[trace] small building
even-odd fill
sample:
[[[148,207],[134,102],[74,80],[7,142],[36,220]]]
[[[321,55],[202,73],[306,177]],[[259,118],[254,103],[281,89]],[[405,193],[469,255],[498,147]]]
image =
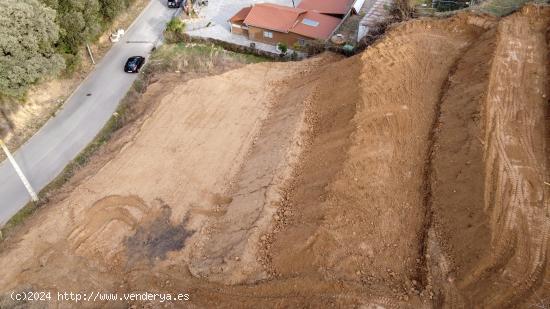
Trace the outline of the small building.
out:
[[[273,4],[263,3],[242,9],[229,19],[232,33],[245,36],[251,40],[274,45],[278,43],[283,43],[290,47],[295,44],[304,45],[307,40],[328,40],[332,34],[341,22],[341,19],[320,13],[299,8],[295,8]]]
[[[231,32],[235,34],[238,34],[248,36],[248,29],[247,27],[243,25],[243,23],[250,11],[252,7],[245,7],[235,14],[229,21],[231,25]]]
[[[308,11],[311,11],[343,19],[351,10],[355,1],[356,0],[302,0],[297,7],[298,8]]]

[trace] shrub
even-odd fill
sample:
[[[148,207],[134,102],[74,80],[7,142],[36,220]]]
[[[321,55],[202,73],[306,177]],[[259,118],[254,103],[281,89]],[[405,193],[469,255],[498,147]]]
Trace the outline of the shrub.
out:
[[[59,41],[57,45],[59,52],[76,55],[83,44],[90,41],[95,40],[102,31],[110,22],[133,2],[133,0],[39,0],[44,4],[57,12],[56,22],[61,29]]]
[[[284,43],[278,43],[277,46],[278,50],[280,51],[282,55],[286,54],[288,50],[288,46]]]
[[[321,53],[326,50],[325,42],[321,40],[310,40],[309,42],[308,40],[302,50],[304,51],[309,55],[315,55]]]
[[[166,30],[177,34],[182,33],[185,29],[185,23],[179,18],[175,17],[171,19],[167,24]]]
[[[103,18],[108,21],[111,21],[129,6],[133,1],[127,0],[115,0],[117,1],[109,0],[99,0],[100,7],[100,11]]]
[[[393,4],[389,9],[390,15],[394,22],[404,21],[409,19],[413,16],[414,10],[414,9],[407,0],[396,0]]]
[[[58,50],[63,53],[77,54],[79,49],[84,43],[97,37],[101,31],[101,26],[102,18],[100,14],[100,6],[97,0],[41,0],[47,5],[53,8],[57,11],[57,16],[56,21],[61,29],[60,34],[60,38],[58,44]]]

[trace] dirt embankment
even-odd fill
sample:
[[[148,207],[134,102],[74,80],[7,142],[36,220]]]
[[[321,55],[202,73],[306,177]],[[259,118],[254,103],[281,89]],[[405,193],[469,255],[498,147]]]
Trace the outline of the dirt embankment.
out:
[[[434,289],[434,296],[447,302],[457,302],[461,297],[454,284],[473,270],[481,257],[489,253],[491,232],[488,215],[483,208],[484,184],[483,135],[482,131],[483,119],[482,111],[489,81],[490,70],[496,42],[496,29],[492,28],[481,35],[467,50],[457,62],[448,79],[441,94],[440,115],[433,128],[431,161],[426,179],[430,194],[427,201],[431,211],[428,215],[431,229],[426,230],[425,252],[430,258],[426,260],[427,271],[429,271]]]
[[[5,244],[0,256],[0,291],[28,289],[97,289],[115,292],[136,291],[190,292],[197,307],[388,307],[392,308],[453,307],[528,307],[531,303],[550,306],[550,278],[548,274],[549,190],[548,122],[550,7],[530,6],[502,20],[464,14],[447,19],[410,21],[396,26],[380,41],[360,55],[346,59],[327,54],[301,63],[258,64],[217,76],[189,81],[162,96],[162,102],[117,154],[96,173],[88,174],[62,201],[53,202],[33,217],[24,229]]]
[[[547,43],[548,27],[550,23],[550,10],[532,6],[499,22],[497,33],[497,43],[490,72],[486,98],[483,105],[484,161],[484,210],[489,217],[489,225],[492,235],[490,252],[483,257],[472,271],[458,286],[479,299],[484,299],[485,306],[497,308],[523,301],[533,294],[533,290],[544,285],[543,293],[548,294],[548,282],[543,278],[548,261],[548,235],[550,231],[549,207],[550,201],[548,154],[548,97],[549,77],[547,64],[550,50]]]
[[[461,57],[451,74],[442,95],[441,114],[435,128],[434,143],[430,177],[431,228],[428,232],[427,253],[428,270],[435,287],[436,304],[455,307],[478,307],[488,308],[548,306],[548,281],[545,277],[548,250],[547,237],[550,227],[548,217],[548,95],[549,77],[547,69],[549,48],[547,38],[550,21],[550,11],[548,7],[527,6],[521,11],[501,20],[476,40]]]
[[[432,127],[438,113],[441,98],[448,76],[463,53],[486,29],[475,25],[475,20],[462,16],[451,20],[433,22],[417,21],[409,23],[390,33],[384,40],[368,50],[347,67],[361,68],[354,73],[359,85],[348,83],[343,93],[353,94],[342,100],[333,100],[332,96],[326,94],[319,99],[316,112],[327,110],[315,125],[312,146],[302,161],[295,183],[291,189],[292,221],[282,232],[277,233],[270,254],[275,272],[283,276],[318,276],[326,280],[354,282],[368,289],[366,293],[376,303],[390,305],[419,304],[433,294],[425,266],[425,236],[430,210],[425,185]],[[338,107],[338,114],[333,111],[335,101],[347,108]]]

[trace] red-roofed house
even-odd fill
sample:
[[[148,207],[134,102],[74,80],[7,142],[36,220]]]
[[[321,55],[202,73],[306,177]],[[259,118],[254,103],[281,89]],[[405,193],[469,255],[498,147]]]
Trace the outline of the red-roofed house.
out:
[[[339,18],[344,18],[350,11],[354,3],[354,0],[302,0],[297,7],[298,8],[308,11],[314,11],[319,13],[333,16]]]
[[[263,3],[242,9],[229,20],[231,27],[231,33],[240,34],[248,37],[249,39],[274,45],[278,43],[284,43],[291,47],[296,43],[304,45],[307,40],[317,39],[324,40],[329,39],[336,27],[340,24],[341,19],[319,13],[312,11],[273,4]]]
[[[291,30],[291,32],[304,37],[309,38],[324,40],[329,39],[332,34],[341,21],[341,19],[311,11],[307,11],[306,13],[300,15],[300,17]]]

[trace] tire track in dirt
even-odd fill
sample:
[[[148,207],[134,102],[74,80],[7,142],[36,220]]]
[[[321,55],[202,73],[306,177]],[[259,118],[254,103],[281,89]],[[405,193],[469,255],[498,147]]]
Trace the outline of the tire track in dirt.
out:
[[[547,263],[548,237],[550,229],[549,209],[549,191],[544,184],[548,177],[546,145],[547,139],[546,127],[548,76],[547,67],[540,64],[548,62],[548,48],[546,40],[547,27],[550,20],[550,11],[547,7],[527,6],[522,11],[502,20],[498,28],[498,42],[492,67],[485,109],[485,209],[490,215],[492,234],[492,249],[490,254],[483,259],[475,270],[460,285],[466,291],[471,292],[471,298],[480,301],[487,307],[499,308],[513,305],[529,296],[540,283]]]
[[[73,231],[68,235],[67,240],[69,240],[75,252],[81,251],[81,246],[86,250],[97,250],[98,238],[108,238],[110,242],[114,236],[104,232],[106,232],[111,224],[117,222],[125,225],[132,230],[136,229],[141,218],[147,210],[147,208],[144,201],[138,197],[132,196],[127,197],[117,196],[107,196],[94,203],[85,215],[88,220],[77,225]],[[85,254],[83,251],[78,254]]]

